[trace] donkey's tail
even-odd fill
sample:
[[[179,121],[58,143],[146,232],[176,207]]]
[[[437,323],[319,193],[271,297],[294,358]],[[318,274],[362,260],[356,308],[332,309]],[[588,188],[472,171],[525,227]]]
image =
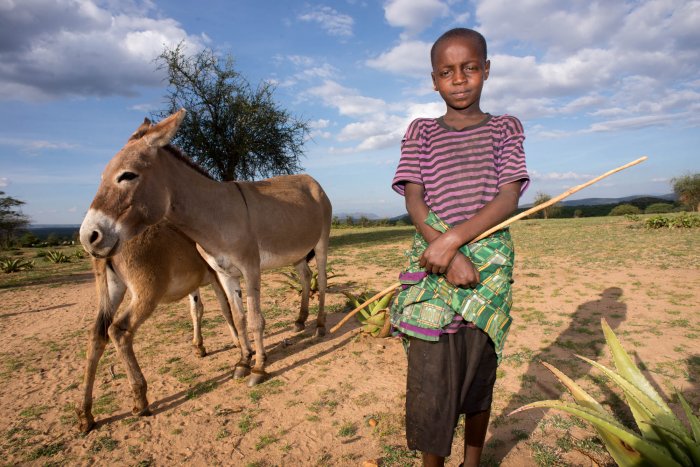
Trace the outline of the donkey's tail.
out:
[[[113,267],[110,259],[93,259],[93,268],[95,276],[96,289],[98,301],[98,309],[96,319],[95,330],[101,339],[108,340],[108,330],[113,320],[113,308],[110,297],[108,282],[108,268],[113,271]]]
[[[306,261],[307,263],[311,261],[315,256],[315,250],[312,249],[306,256]]]

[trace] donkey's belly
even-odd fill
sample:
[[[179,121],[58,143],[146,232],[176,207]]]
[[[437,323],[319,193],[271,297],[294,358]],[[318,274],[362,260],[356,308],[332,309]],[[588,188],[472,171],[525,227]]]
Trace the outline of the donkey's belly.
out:
[[[272,269],[285,266],[292,265],[305,258],[308,253],[314,248],[310,247],[305,250],[288,251],[283,253],[261,251],[260,256],[260,261],[261,269],[264,270]]]

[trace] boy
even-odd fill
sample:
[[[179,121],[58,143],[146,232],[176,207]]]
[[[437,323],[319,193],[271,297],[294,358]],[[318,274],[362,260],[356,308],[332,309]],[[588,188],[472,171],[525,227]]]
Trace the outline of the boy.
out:
[[[529,183],[523,148],[524,130],[516,117],[493,116],[480,110],[481,91],[489,73],[486,42],[481,33],[459,27],[443,34],[431,48],[432,82],[447,106],[445,115],[437,119],[417,119],[410,124],[402,142],[401,158],[391,187],[405,197],[406,208],[417,231],[409,258],[409,268],[400,275],[403,287],[392,307],[392,324],[405,338],[408,356],[406,415],[406,432],[408,448],[421,451],[424,466],[441,466],[450,453],[454,429],[461,414],[465,414],[464,466],[478,466],[488,425],[496,368],[510,323],[512,269],[514,256],[508,230],[502,230],[472,245],[467,245],[478,235],[508,218],[517,207],[519,197]]]

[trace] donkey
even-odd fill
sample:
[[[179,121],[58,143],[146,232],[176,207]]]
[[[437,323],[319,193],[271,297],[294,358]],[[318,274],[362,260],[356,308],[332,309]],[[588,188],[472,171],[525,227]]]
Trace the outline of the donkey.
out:
[[[127,143],[107,165],[99,188],[80,229],[80,240],[86,250],[95,257],[106,258],[118,253],[124,243],[155,223],[165,219],[197,243],[198,251],[217,275],[231,307],[235,326],[238,331],[241,355],[233,371],[234,378],[250,377],[247,385],[252,386],[265,380],[266,354],[263,339],[265,321],[260,308],[261,270],[294,264],[302,281],[302,303],[295,325],[297,331],[303,330],[308,313],[308,295],[311,273],[306,259],[315,254],[318,269],[319,305],[315,336],[324,336],[326,319],[324,306],[327,281],[326,268],[331,220],[331,203],[320,185],[308,175],[287,175],[254,182],[217,182],[198,169],[178,150],[170,144],[184,118],[186,110],[182,109],[155,125],[146,120]],[[130,338],[129,330],[111,326],[108,333],[121,349]],[[138,368],[131,364],[128,371],[135,383],[143,383]],[[246,284],[247,315],[243,311],[241,277]],[[253,336],[255,350],[254,354],[247,334],[248,325]],[[144,396],[136,405],[142,409],[146,407],[147,402]],[[252,354],[256,361],[251,373]]]
[[[199,287],[211,283],[236,345],[237,337],[230,309],[226,297],[213,272],[199,254],[194,243],[171,225],[163,222],[148,228],[141,234],[126,242],[117,254],[107,259],[93,258],[93,270],[95,275],[98,303],[96,319],[89,335],[82,405],[77,409],[80,431],[89,432],[96,425],[92,413],[92,397],[97,365],[105,349],[111,328],[122,330],[128,337],[120,341],[120,356],[127,356],[125,362],[128,368],[135,367],[137,375],[136,381],[132,380],[133,372],[128,372],[137,402],[146,397],[146,382],[140,372],[132,346],[132,339],[139,326],[152,314],[158,303],[177,301],[189,294],[191,315],[194,329],[193,346],[200,356],[206,355],[201,333],[201,322],[203,311]],[[148,406],[143,407],[137,404],[133,412],[143,415],[148,414]],[[119,308],[127,289],[130,293],[130,301],[126,307]]]

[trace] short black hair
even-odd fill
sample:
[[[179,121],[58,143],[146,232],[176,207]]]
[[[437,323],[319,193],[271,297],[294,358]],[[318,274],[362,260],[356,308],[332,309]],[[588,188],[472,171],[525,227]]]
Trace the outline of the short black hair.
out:
[[[435,58],[435,53],[438,45],[447,40],[456,37],[460,37],[475,41],[482,50],[483,60],[487,61],[487,45],[484,36],[480,33],[474,30],[466,28],[454,28],[442,34],[434,43],[430,52],[431,64],[434,64]]]

